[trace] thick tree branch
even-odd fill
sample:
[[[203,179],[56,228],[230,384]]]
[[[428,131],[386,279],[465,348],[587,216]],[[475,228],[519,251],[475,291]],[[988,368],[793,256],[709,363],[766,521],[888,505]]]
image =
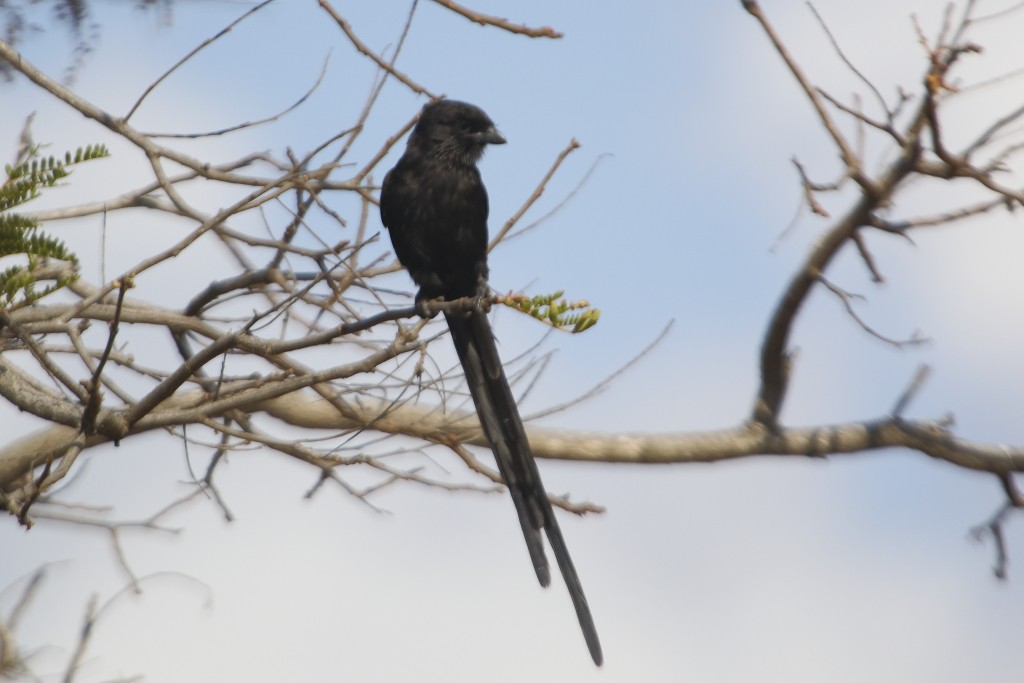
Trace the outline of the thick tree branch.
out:
[[[781,427],[771,430],[756,422],[716,431],[654,435],[589,432],[528,427],[531,448],[538,458],[607,463],[653,464],[705,463],[759,456],[825,457],[904,447],[963,468],[999,474],[1024,471],[1024,447],[981,443],[954,436],[941,421],[912,421],[890,416],[875,420],[806,427]],[[244,393],[221,410],[196,411],[206,394],[195,390],[174,397],[135,426],[133,434],[158,428],[190,418],[199,421],[234,409],[253,414],[263,413],[298,428],[336,431],[368,428],[381,433],[410,436],[441,444],[455,442],[486,446],[474,414],[459,411],[441,412],[432,407],[409,404],[390,409],[388,403],[364,398],[342,416],[330,402],[314,395],[291,392],[246,402]],[[58,447],[74,436],[74,428],[56,426],[42,430],[0,449],[0,491],[11,486],[38,464],[37,453]],[[110,439],[99,436],[89,438],[86,447],[93,447]],[[6,375],[0,373],[0,392]]]

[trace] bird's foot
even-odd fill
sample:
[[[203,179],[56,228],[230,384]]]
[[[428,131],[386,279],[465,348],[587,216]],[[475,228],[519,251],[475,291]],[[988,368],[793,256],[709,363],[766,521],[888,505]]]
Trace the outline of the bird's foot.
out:
[[[415,310],[418,315],[426,319],[432,319],[437,315],[438,311],[429,305],[433,302],[442,302],[444,297],[440,297],[433,299],[423,298],[417,295],[414,305]]]
[[[484,314],[488,313],[492,304],[489,294],[483,295],[479,294],[469,299],[472,310],[477,313]]]
[[[486,279],[483,277],[479,277],[475,295],[471,299],[471,304],[474,311],[485,314],[489,312],[492,304],[491,292]]]

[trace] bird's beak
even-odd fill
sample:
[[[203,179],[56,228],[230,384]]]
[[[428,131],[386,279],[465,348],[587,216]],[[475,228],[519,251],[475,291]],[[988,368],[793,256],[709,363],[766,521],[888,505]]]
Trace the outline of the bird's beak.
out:
[[[500,131],[493,127],[492,127],[481,133],[481,141],[487,144],[505,144],[507,141]]]

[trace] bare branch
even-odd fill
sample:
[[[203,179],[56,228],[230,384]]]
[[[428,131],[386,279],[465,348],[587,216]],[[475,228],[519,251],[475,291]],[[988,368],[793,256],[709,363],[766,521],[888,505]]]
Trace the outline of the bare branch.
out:
[[[320,5],[335,21],[358,51],[376,63],[379,68],[387,72],[416,93],[433,98],[436,96],[422,86],[416,83],[367,47],[354,32],[350,25],[333,7],[327,0],[318,0]]]
[[[248,128],[254,127],[279,120],[299,107],[318,89],[326,75],[329,59],[329,55],[325,58],[320,72],[313,84],[293,103],[284,109],[272,115],[259,119],[248,121],[212,131],[196,133],[170,133],[148,132],[144,134],[151,138],[172,138],[195,139],[206,137],[213,137],[225,135]],[[264,5],[274,0],[265,0]]]
[[[600,163],[612,155],[607,153],[598,156],[576,184],[565,196],[548,211],[528,224],[520,228],[513,233],[506,236],[503,241],[507,242],[512,239],[519,237],[537,227],[549,219],[556,214],[573,200],[579,192],[588,182],[596,170]]]
[[[827,289],[838,297],[843,304],[846,311],[863,330],[877,339],[898,348],[925,343],[926,340],[915,335],[905,340],[898,340],[884,335],[870,326],[856,312],[852,304],[853,299],[863,299],[862,296],[849,293],[829,281],[823,276],[819,276],[819,280]]]
[[[547,172],[538,184],[534,191],[514,214],[506,222],[493,238],[488,246],[489,252],[499,243],[526,212],[540,197],[543,193],[547,184],[561,165],[567,156],[580,147],[580,143],[576,139],[572,139],[566,148],[561,151]]]
[[[830,214],[818,203],[814,195],[815,191],[826,191],[833,190],[838,188],[838,184],[828,185],[818,185],[811,182],[807,175],[803,166],[795,156],[791,160],[800,175],[802,185],[804,192],[804,199],[812,212],[824,218],[829,218]]]
[[[237,19],[213,36],[205,40],[183,57],[147,87],[125,115],[123,120],[127,122],[149,94],[164,80],[180,67],[202,50],[225,35],[241,22],[274,0],[266,0],[248,10]]]
[[[763,12],[757,0],[741,0],[744,7],[761,25],[764,31],[813,106],[822,124],[828,132],[838,149],[851,177],[868,190],[868,181],[861,173],[859,160],[826,110],[817,92],[805,75],[802,69],[791,55]]]
[[[825,110],[817,91],[810,84],[768,21],[756,0],[742,0],[743,7],[757,19],[811,102],[844,161],[847,175],[857,183],[861,192],[855,203],[814,246],[797,274],[791,279],[774,312],[765,335],[761,355],[761,384],[752,413],[754,420],[772,428],[778,427],[777,418],[786,393],[791,365],[788,347],[793,322],[812,288],[826,271],[835,256],[847,241],[856,240],[856,229],[870,224],[879,209],[886,205],[897,188],[917,167],[921,149],[920,134],[929,120],[930,105],[927,98],[899,136],[903,142],[896,158],[876,180],[865,176],[854,153]],[[861,244],[861,253],[869,267],[878,276],[868,253]],[[944,63],[931,67],[938,70]]]
[[[930,373],[930,366],[923,364],[918,367],[911,382],[899,398],[891,411],[891,415],[895,418],[900,418],[910,403],[919,393]]]
[[[532,28],[522,24],[513,24],[504,19],[473,11],[450,0],[434,0],[435,3],[452,11],[480,25],[490,25],[514,33],[534,38],[546,38],[557,39],[562,38],[563,34],[556,31],[552,28],[547,26],[538,28]]]
[[[892,125],[892,112],[890,108],[882,95],[872,82],[853,64],[840,47],[837,40],[820,14],[812,2],[806,2],[809,8],[828,38],[838,56],[854,75],[863,83],[867,86],[874,96],[880,107],[885,114],[888,122],[888,128],[891,129]]]

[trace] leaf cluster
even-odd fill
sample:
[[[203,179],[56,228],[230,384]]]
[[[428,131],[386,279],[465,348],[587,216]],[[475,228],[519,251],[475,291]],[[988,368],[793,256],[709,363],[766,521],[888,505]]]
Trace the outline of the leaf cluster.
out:
[[[27,264],[12,265],[0,271],[0,305],[9,310],[27,305],[73,282],[77,276],[73,274],[48,278],[43,286],[37,269],[47,258],[77,264],[77,256],[66,247],[62,241],[41,231],[39,221],[33,217],[13,210],[39,196],[42,189],[54,187],[71,173],[70,166],[108,156],[109,152],[104,145],[90,145],[65,154],[63,158],[38,156],[38,147],[31,150],[24,161],[16,165],[5,165],[6,178],[0,189],[0,258],[11,256],[25,256]]]
[[[510,294],[501,298],[501,303],[549,324],[554,328],[573,333],[580,333],[597,324],[600,316],[600,309],[590,308],[590,304],[587,300],[567,301],[563,298],[564,292],[558,291],[552,294],[529,297],[522,294]]]

